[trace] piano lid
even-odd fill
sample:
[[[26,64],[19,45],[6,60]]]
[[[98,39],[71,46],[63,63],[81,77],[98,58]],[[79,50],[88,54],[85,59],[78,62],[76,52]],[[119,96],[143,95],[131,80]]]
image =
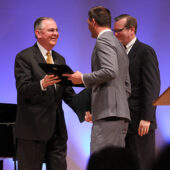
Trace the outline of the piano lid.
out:
[[[17,104],[2,103],[0,103],[0,123],[2,123],[15,122],[16,120],[16,114],[17,108]]]

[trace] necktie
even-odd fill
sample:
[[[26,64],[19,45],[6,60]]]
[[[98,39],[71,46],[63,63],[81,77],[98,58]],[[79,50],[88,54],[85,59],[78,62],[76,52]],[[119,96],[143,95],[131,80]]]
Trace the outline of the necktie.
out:
[[[47,50],[47,55],[46,53],[47,59],[46,60],[47,64],[53,64],[53,60],[52,57],[49,50],[48,52]]]

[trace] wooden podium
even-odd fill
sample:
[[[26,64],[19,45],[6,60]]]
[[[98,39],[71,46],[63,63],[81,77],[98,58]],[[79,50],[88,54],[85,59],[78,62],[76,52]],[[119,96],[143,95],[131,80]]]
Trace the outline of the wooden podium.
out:
[[[156,100],[152,103],[154,106],[161,105],[170,105],[170,87],[168,87]]]

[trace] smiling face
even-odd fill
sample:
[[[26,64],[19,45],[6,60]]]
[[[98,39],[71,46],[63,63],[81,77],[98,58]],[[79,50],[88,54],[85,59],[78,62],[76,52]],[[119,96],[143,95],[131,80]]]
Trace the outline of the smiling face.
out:
[[[36,29],[35,32],[37,39],[37,40],[45,49],[50,50],[56,45],[58,37],[59,37],[58,28],[55,21],[51,19],[45,19],[47,20],[43,20],[41,24],[41,27]]]
[[[120,19],[121,20],[115,22],[114,25],[114,29],[115,35],[118,39],[123,45],[127,45],[135,36],[135,27],[133,27],[127,28],[126,26],[127,22],[127,18],[124,18]]]

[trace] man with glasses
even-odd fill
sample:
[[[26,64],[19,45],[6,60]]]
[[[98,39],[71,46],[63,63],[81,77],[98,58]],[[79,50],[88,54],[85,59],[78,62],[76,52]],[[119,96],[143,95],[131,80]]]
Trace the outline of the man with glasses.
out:
[[[39,65],[39,63],[56,64],[65,64],[65,58],[53,50],[53,48],[56,44],[59,36],[57,25],[53,18],[41,17],[34,22],[34,30],[37,41],[33,46],[24,50],[17,54],[15,62],[15,73],[17,93],[17,111],[16,126],[17,148],[18,170],[41,170],[43,162],[45,162],[47,170],[67,170],[66,162],[67,140],[67,134],[62,105],[62,99],[68,104],[70,105],[71,99],[74,94],[74,90],[70,87],[66,86],[54,85],[60,81],[57,76],[51,75],[46,75]]]
[[[139,41],[136,37],[137,26],[137,22],[135,18],[131,16],[126,14],[122,14],[121,16],[115,17],[114,30],[115,35],[120,41],[124,46],[128,55],[129,59],[129,71],[131,82],[132,93],[129,99],[129,105],[131,117],[131,121],[129,125],[128,132],[126,138],[126,148],[130,149],[131,151],[137,159],[138,163],[139,161],[140,170],[146,170],[149,165],[154,158],[155,154],[155,140],[156,118],[155,112],[156,108],[151,103],[159,96],[160,86],[160,75],[157,58],[155,51],[149,46]]]

